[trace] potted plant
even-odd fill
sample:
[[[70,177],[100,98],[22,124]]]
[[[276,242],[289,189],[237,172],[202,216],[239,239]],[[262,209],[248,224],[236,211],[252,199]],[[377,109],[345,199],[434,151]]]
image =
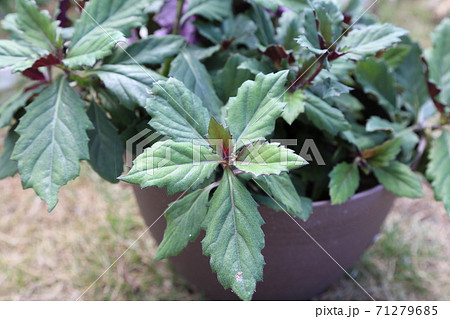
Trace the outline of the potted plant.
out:
[[[441,200],[450,212],[450,130],[449,130],[450,20],[444,20],[433,34],[434,47],[424,53],[407,31],[389,24],[379,24],[373,16],[365,13],[360,1],[173,0],[61,1],[54,15],[39,9],[33,0],[16,0],[16,11],[1,21],[4,29],[9,30],[10,40],[0,40],[0,67],[9,67],[32,81],[0,107],[0,127],[10,127],[0,159],[0,178],[20,174],[24,188],[33,188],[48,203],[50,212],[57,204],[58,189],[78,176],[80,160],[87,160],[103,179],[139,184],[143,189],[151,186],[166,187],[168,195],[153,187],[136,192],[144,217],[151,227],[164,214],[168,222],[162,239],[163,228],[156,226],[151,231],[161,240],[156,259],[179,255],[176,269],[217,298],[228,298],[210,282],[216,279],[206,267],[207,257],[223,288],[231,288],[240,299],[252,299],[257,283],[263,279],[260,298],[308,298],[323,289],[351,266],[368,246],[387,214],[395,195],[414,198],[422,196],[421,181],[410,167],[417,167],[432,183],[437,200]],[[142,154],[137,154],[132,169],[122,177],[126,141],[134,140],[142,130],[159,133]],[[271,276],[262,275],[265,261]],[[421,157],[427,140],[426,155]]]

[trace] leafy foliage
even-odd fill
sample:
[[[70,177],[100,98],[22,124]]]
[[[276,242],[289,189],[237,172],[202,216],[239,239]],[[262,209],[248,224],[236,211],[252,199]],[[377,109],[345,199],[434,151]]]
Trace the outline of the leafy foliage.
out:
[[[419,197],[422,193],[420,180],[410,168],[423,145],[418,142],[428,139],[432,144],[428,159],[422,160],[438,200],[449,210],[449,91],[449,20],[445,19],[433,34],[433,48],[425,52],[408,36],[407,31],[389,24],[380,24],[372,17],[357,18],[363,9],[357,0],[342,6],[333,0],[255,0],[251,1],[207,0],[168,1],[114,0],[69,1],[69,6],[52,15],[38,8],[34,0],[16,0],[16,11],[1,21],[11,38],[0,41],[0,68],[10,67],[11,72],[20,73],[29,81],[0,106],[0,127],[9,129],[0,158],[0,179],[20,173],[24,188],[31,188],[53,208],[60,188],[78,175],[80,160],[87,160],[100,176],[112,182],[122,173],[125,145],[136,143],[127,152],[134,153],[144,144],[149,144],[142,154],[137,154],[132,169],[119,179],[146,187],[167,187],[168,193],[185,192],[165,212],[168,225],[156,258],[161,259],[177,254],[204,229],[203,252],[211,258],[211,267],[225,288],[231,288],[241,299],[251,299],[257,282],[262,279],[264,238],[258,204],[307,220],[313,209],[313,201],[331,199],[331,204],[344,204],[356,191],[363,191],[380,183],[399,196]],[[293,141],[305,141],[304,145],[283,145]]]

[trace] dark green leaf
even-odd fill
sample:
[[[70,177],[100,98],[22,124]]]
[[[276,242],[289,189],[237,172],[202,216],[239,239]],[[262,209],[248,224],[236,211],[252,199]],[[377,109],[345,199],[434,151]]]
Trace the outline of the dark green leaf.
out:
[[[123,157],[124,149],[123,144],[118,134],[117,130],[108,118],[106,114],[95,102],[92,101],[87,113],[91,121],[94,125],[94,130],[88,131],[89,143],[89,151],[90,157],[89,162],[96,172],[103,178],[113,183],[118,182],[117,178],[123,171]]]
[[[316,18],[313,10],[308,8],[309,9],[305,9],[304,16],[305,14],[305,21],[304,23],[305,33],[301,35],[297,38],[297,42],[300,46],[304,47],[315,54],[322,54],[326,52],[326,49],[321,49],[319,41],[319,33],[316,26]]]
[[[360,179],[358,167],[356,161],[350,164],[343,162],[334,167],[329,175],[330,179],[329,185],[330,193],[331,200],[333,205],[343,203],[347,201],[350,197],[354,195],[359,185],[359,181]]]
[[[247,70],[238,68],[241,63],[247,61],[247,58],[239,54],[235,54],[230,57],[225,65],[223,69],[218,72],[214,80],[214,85],[216,89],[217,94],[223,103],[227,103],[228,99],[236,95],[239,88],[245,81],[251,79],[253,76],[251,72]]]
[[[369,164],[374,167],[383,167],[389,165],[389,162],[394,159],[399,154],[402,141],[401,137],[391,140],[385,142],[381,145],[375,147],[371,149],[363,150],[362,153],[363,158],[366,159]]]
[[[182,51],[171,64],[170,76],[171,76],[181,81],[185,86],[199,97],[202,101],[204,106],[206,106],[212,116],[219,120],[221,119],[221,114],[220,109],[222,103],[217,96],[212,83],[212,80],[205,66],[189,53]]]
[[[398,196],[404,196],[412,198],[418,198],[423,196],[422,188],[420,180],[408,166],[402,163],[396,161],[392,161],[389,166],[383,167],[374,167],[373,171],[379,182],[388,190],[392,192]]]
[[[162,259],[177,255],[191,242],[197,238],[200,232],[202,224],[208,210],[208,206],[209,194],[212,188],[206,188],[197,190],[170,204],[164,214],[167,221],[167,226],[165,231],[163,240],[159,246],[155,257],[156,261]]]
[[[176,142],[172,140],[167,140],[154,144],[135,159],[133,167],[128,174],[120,177],[121,180],[131,183],[139,184],[143,188],[151,186],[167,187],[167,192],[171,194],[191,188],[195,188],[198,185],[205,179],[209,177],[222,160],[208,147],[199,146],[188,142]]]
[[[396,100],[397,96],[396,91],[394,76],[389,70],[385,62],[383,61],[378,61],[372,58],[370,58],[363,62],[359,62],[355,73],[357,81],[362,85],[364,92],[373,94],[378,98],[379,102],[391,116],[393,115],[396,110]]]
[[[69,84],[65,78],[61,76],[38,96],[26,109],[26,113],[21,119],[16,131],[20,136],[13,153],[13,159],[18,161],[19,170],[24,188],[33,188],[38,195],[48,203],[50,211],[57,205],[57,195],[60,187],[78,176],[80,167],[79,161],[89,158],[87,129],[91,129],[92,125],[84,110],[86,106]]]
[[[202,242],[204,254],[211,257],[210,263],[213,271],[217,273],[219,282],[226,288],[231,288],[241,299],[250,300],[256,288],[256,282],[262,280],[264,260],[261,251],[264,246],[264,235],[260,226],[264,223],[257,209],[257,205],[248,191],[234,175],[231,171],[227,169],[219,187],[215,192],[211,201],[208,215],[211,215],[209,222],[206,226],[206,235]]]
[[[274,34],[274,30],[272,22],[269,14],[262,6],[256,5],[252,5],[249,15],[251,19],[257,26],[256,35],[260,42],[264,46],[268,46],[275,43]]]

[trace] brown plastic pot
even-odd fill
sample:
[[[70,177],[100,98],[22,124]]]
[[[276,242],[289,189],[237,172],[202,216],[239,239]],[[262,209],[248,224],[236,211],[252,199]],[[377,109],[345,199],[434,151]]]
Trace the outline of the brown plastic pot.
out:
[[[343,267],[347,269],[354,265],[365,251],[373,242],[395,199],[395,195],[387,191],[381,185],[357,194],[344,204],[332,206],[329,201],[313,202],[313,213],[307,223],[297,219],[298,225],[285,212],[277,212],[262,206],[258,208],[266,224],[262,226],[265,236],[265,247],[262,252],[266,263],[264,270],[263,281],[257,284],[253,300],[308,300],[323,291],[343,274],[343,270],[301,229],[300,225]],[[189,244],[182,253],[169,259],[175,271],[194,287],[205,294],[206,298],[214,300],[238,300],[230,290],[225,290],[219,283],[215,274],[211,271],[208,257],[203,256],[200,242],[204,235],[203,231],[197,240]],[[135,185],[134,190],[143,216],[148,226],[152,225],[164,211],[169,203],[175,200],[176,196],[167,196],[165,190],[153,187],[142,190]],[[166,225],[165,219],[163,217],[151,227],[150,231],[157,242],[161,242]]]

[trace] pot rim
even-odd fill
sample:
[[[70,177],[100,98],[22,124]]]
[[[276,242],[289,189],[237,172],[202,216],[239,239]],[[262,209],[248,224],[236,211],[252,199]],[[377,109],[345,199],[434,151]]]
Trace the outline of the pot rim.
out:
[[[370,196],[375,193],[380,191],[385,187],[379,183],[378,185],[363,191],[355,194],[345,202],[340,204],[332,205],[330,199],[326,200],[316,201],[313,202],[313,207],[331,206],[337,206],[344,205],[352,201],[362,198]],[[412,169],[416,168],[424,153],[427,143],[426,137],[421,136],[417,148],[417,154],[413,161],[411,162],[410,166]]]

